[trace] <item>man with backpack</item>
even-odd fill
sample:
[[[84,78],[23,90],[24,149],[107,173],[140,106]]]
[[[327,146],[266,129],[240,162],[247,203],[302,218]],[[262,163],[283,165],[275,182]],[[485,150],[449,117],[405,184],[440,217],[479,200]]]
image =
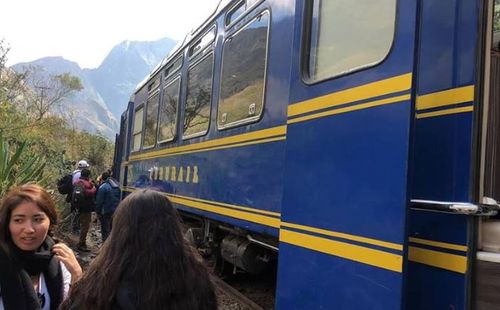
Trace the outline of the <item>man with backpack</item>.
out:
[[[89,250],[86,244],[86,239],[90,226],[91,218],[91,214],[94,210],[95,202],[94,200],[96,192],[96,188],[90,179],[90,170],[83,168],[78,180],[73,184],[72,201],[72,206],[78,211],[80,226],[80,234],[78,246],[78,250],[85,252],[88,252]]]
[[[120,197],[121,193],[119,183],[115,179],[110,176],[110,171],[105,171],[107,172],[102,173],[101,178],[102,183],[99,187],[97,192],[96,201],[96,212],[99,218],[101,224],[101,228],[102,242],[104,243],[109,234],[111,230],[111,223],[113,214],[120,201]]]
[[[57,181],[57,189],[59,193],[66,196],[66,202],[71,204],[71,226],[73,234],[79,234],[80,229],[79,226],[79,220],[78,213],[72,201],[73,184],[79,180],[82,169],[90,167],[86,160],[80,160],[78,163],[77,169],[70,173],[66,174]]]
[[[72,186],[69,198],[71,205],[71,211],[73,214],[71,223],[73,232],[75,234],[79,234],[80,232],[80,226],[79,213],[73,202],[74,201],[71,201],[72,196],[73,186],[80,178],[81,173],[82,169],[87,169],[91,168],[87,161],[82,159],[78,162],[77,169],[73,171],[71,175],[72,179]]]
[[[90,167],[90,166],[86,160],[80,160],[78,163],[77,169],[72,173],[72,184],[75,184],[80,178],[82,169],[89,169]]]

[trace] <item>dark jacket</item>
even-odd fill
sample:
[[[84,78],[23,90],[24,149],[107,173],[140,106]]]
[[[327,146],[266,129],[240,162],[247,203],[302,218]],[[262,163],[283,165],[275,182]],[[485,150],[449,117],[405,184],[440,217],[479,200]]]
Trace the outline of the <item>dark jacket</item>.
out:
[[[121,195],[119,184],[115,179],[109,177],[99,188],[97,192],[96,203],[96,213],[100,214],[104,214],[113,213],[118,205],[120,201],[120,193]]]
[[[74,184],[83,183],[85,190],[85,199],[77,204],[75,207],[82,213],[91,212],[93,212],[95,207],[95,199],[96,189],[92,182],[88,179],[84,178],[81,178]]]

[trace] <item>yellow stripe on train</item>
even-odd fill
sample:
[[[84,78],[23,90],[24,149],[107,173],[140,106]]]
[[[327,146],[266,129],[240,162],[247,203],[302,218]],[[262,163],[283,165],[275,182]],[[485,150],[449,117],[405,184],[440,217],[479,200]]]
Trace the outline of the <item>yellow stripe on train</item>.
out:
[[[395,254],[375,249],[324,238],[301,233],[284,229],[280,229],[280,242],[286,243],[338,257],[365,264],[396,272],[401,273],[403,261],[402,255]]]
[[[288,107],[288,117],[292,117],[312,112],[345,104],[367,99],[390,94],[410,90],[412,83],[412,73],[408,73],[402,75],[374,82],[340,91],[319,97],[293,104]]]
[[[219,149],[235,147],[238,146],[272,142],[284,140],[286,137],[287,126],[285,125],[275,127],[248,133],[221,138],[177,147],[169,148],[138,154],[131,155],[129,161],[133,161],[152,158],[178,155],[188,153],[207,151]]]
[[[410,246],[408,254],[408,259],[413,262],[420,263],[422,264],[463,274],[465,274],[467,270],[467,257],[465,256],[447,253]]]
[[[462,87],[428,94],[417,97],[416,108],[418,111],[422,110],[441,107],[463,103],[470,102],[474,100],[474,85]]]

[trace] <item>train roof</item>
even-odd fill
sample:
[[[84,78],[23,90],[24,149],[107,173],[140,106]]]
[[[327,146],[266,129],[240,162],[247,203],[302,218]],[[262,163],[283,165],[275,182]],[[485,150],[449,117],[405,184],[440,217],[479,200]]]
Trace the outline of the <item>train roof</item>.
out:
[[[165,65],[182,51],[184,47],[188,46],[194,38],[202,32],[209,23],[213,21],[216,16],[228,5],[234,0],[220,0],[218,4],[212,13],[206,18],[204,22],[197,27],[192,30],[185,36],[183,40],[178,42],[176,45],[162,61],[147,75],[144,78],[136,87],[134,93],[138,91],[146,84],[148,80],[152,77]]]

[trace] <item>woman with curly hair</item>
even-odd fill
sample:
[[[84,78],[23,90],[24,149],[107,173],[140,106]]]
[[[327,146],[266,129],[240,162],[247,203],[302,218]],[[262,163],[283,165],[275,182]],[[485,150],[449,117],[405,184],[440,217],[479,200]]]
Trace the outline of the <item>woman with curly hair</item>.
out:
[[[196,258],[194,254],[183,238],[177,213],[167,198],[158,192],[151,190],[142,190],[131,194],[119,204],[113,219],[113,230],[101,249],[99,254],[91,264],[81,280],[72,287],[69,298],[62,304],[62,309],[172,309],[208,310],[217,308],[216,298],[207,270]]]

